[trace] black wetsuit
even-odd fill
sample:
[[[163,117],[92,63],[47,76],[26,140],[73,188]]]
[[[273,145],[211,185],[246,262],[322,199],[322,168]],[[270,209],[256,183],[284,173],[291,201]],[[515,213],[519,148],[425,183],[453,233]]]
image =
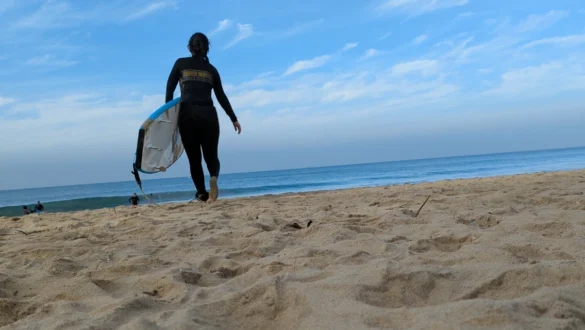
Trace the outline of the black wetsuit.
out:
[[[129,200],[132,206],[133,205],[138,205],[139,197],[137,196],[131,196],[129,199]]]
[[[205,160],[210,176],[219,176],[220,168],[220,162],[218,158],[218,146],[220,131],[218,117],[211,95],[212,88],[220,104],[232,122],[237,122],[237,118],[224,91],[218,71],[205,57],[194,56],[192,57],[180,58],[176,61],[168,78],[166,92],[166,102],[172,101],[175,87],[180,81],[181,99],[181,108],[179,116],[179,128],[182,142],[189,160],[191,176],[199,195],[207,196],[204,179],[204,175],[201,163],[201,150]]]

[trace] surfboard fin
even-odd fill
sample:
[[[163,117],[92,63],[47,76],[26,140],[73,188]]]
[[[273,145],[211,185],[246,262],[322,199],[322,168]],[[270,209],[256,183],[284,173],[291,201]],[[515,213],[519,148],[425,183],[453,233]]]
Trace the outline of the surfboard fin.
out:
[[[133,171],[130,172],[134,175],[134,176],[137,183],[140,188],[142,189],[141,185],[141,181],[136,164],[137,163],[133,163]]]

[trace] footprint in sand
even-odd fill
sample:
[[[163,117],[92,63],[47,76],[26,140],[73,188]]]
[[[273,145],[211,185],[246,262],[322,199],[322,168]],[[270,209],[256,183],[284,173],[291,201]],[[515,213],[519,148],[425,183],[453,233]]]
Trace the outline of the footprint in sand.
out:
[[[0,327],[2,327],[11,324],[27,317],[35,313],[37,307],[32,304],[11,299],[0,299]]]
[[[379,231],[375,228],[368,227],[362,226],[349,225],[344,227],[348,229],[356,232],[359,234],[374,234]]]
[[[359,301],[373,306],[385,308],[420,307],[443,304],[452,300],[452,293],[458,284],[455,277],[450,272],[420,271],[392,275],[386,274],[379,285],[369,286],[362,286],[356,298]]]
[[[244,274],[248,272],[253,266],[252,264],[248,264],[242,265],[237,262],[236,261],[219,257],[211,257],[202,262],[201,264],[197,269],[199,274],[196,285],[203,287],[212,287],[220,285],[231,279]]]
[[[337,258],[334,262],[335,264],[348,265],[361,265],[366,263],[372,259],[373,257],[371,254],[365,251],[359,251],[351,255],[345,256],[344,256]]]
[[[462,224],[477,227],[484,229],[491,228],[496,226],[501,223],[501,220],[496,216],[492,214],[488,214],[479,217],[479,218],[464,216],[458,216],[455,222]]]
[[[116,285],[114,281],[110,280],[100,279],[92,279],[91,282],[109,295],[113,297],[114,297],[117,290],[118,290],[118,286]]]
[[[81,270],[85,268],[74,261],[70,259],[62,258],[57,258],[59,259],[52,260],[47,267],[48,273],[54,276],[63,277],[67,277],[69,278],[75,276]]]
[[[557,251],[545,253],[537,245],[528,244],[524,245],[507,245],[501,249],[509,253],[517,259],[519,263],[535,263],[542,260],[574,260],[574,257],[562,251]]]
[[[471,234],[463,237],[459,237],[443,236],[431,239],[424,239],[418,240],[415,244],[410,246],[409,249],[410,252],[420,253],[424,253],[433,250],[443,252],[455,252],[462,248],[463,245],[471,243],[472,238]]]
[[[557,263],[544,265],[540,264],[532,265],[525,265],[508,269],[498,273],[493,277],[477,286],[467,293],[461,296],[458,300],[480,299],[507,300],[527,296],[545,287],[556,287],[574,284],[582,282],[585,277],[582,267],[571,263],[562,261]]]
[[[528,231],[538,233],[545,237],[556,238],[571,238],[575,235],[573,227],[570,223],[562,222],[547,222],[543,223],[532,223],[523,227]]]

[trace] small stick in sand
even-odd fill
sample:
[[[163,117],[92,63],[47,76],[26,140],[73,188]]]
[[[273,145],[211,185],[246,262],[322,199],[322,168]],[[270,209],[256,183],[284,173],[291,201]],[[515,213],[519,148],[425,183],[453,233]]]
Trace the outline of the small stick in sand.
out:
[[[431,196],[430,194],[425,201],[420,207],[417,212],[416,211],[415,217],[418,217],[419,214],[422,209],[430,198]]]

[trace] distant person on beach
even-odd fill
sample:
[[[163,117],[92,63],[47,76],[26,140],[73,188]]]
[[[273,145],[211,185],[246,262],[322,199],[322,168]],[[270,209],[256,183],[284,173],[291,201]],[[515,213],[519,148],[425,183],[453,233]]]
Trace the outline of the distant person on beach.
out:
[[[39,202],[41,201],[37,201],[37,203],[34,208],[34,212],[39,213],[40,213],[44,210],[44,206]]]
[[[179,130],[184,148],[190,164],[190,173],[197,191],[195,195],[196,200],[212,202],[218,198],[218,187],[217,183],[220,170],[220,162],[218,158],[218,145],[220,133],[219,119],[210,93],[213,90],[219,103],[229,117],[236,131],[240,134],[241,127],[236,116],[224,91],[218,70],[210,63],[207,56],[209,49],[209,40],[204,34],[199,32],[192,35],[187,46],[192,56],[177,59],[168,78],[166,90],[166,102],[172,101],[176,85],[180,82],[181,100],[181,110],[179,116]],[[202,164],[201,151],[205,160],[210,177],[210,192],[206,190]]]
[[[138,205],[139,199],[139,198],[135,192],[129,199],[130,204],[131,202],[132,207],[136,207]]]
[[[31,212],[28,208],[27,206],[23,206],[23,214],[26,215],[31,214]]]

